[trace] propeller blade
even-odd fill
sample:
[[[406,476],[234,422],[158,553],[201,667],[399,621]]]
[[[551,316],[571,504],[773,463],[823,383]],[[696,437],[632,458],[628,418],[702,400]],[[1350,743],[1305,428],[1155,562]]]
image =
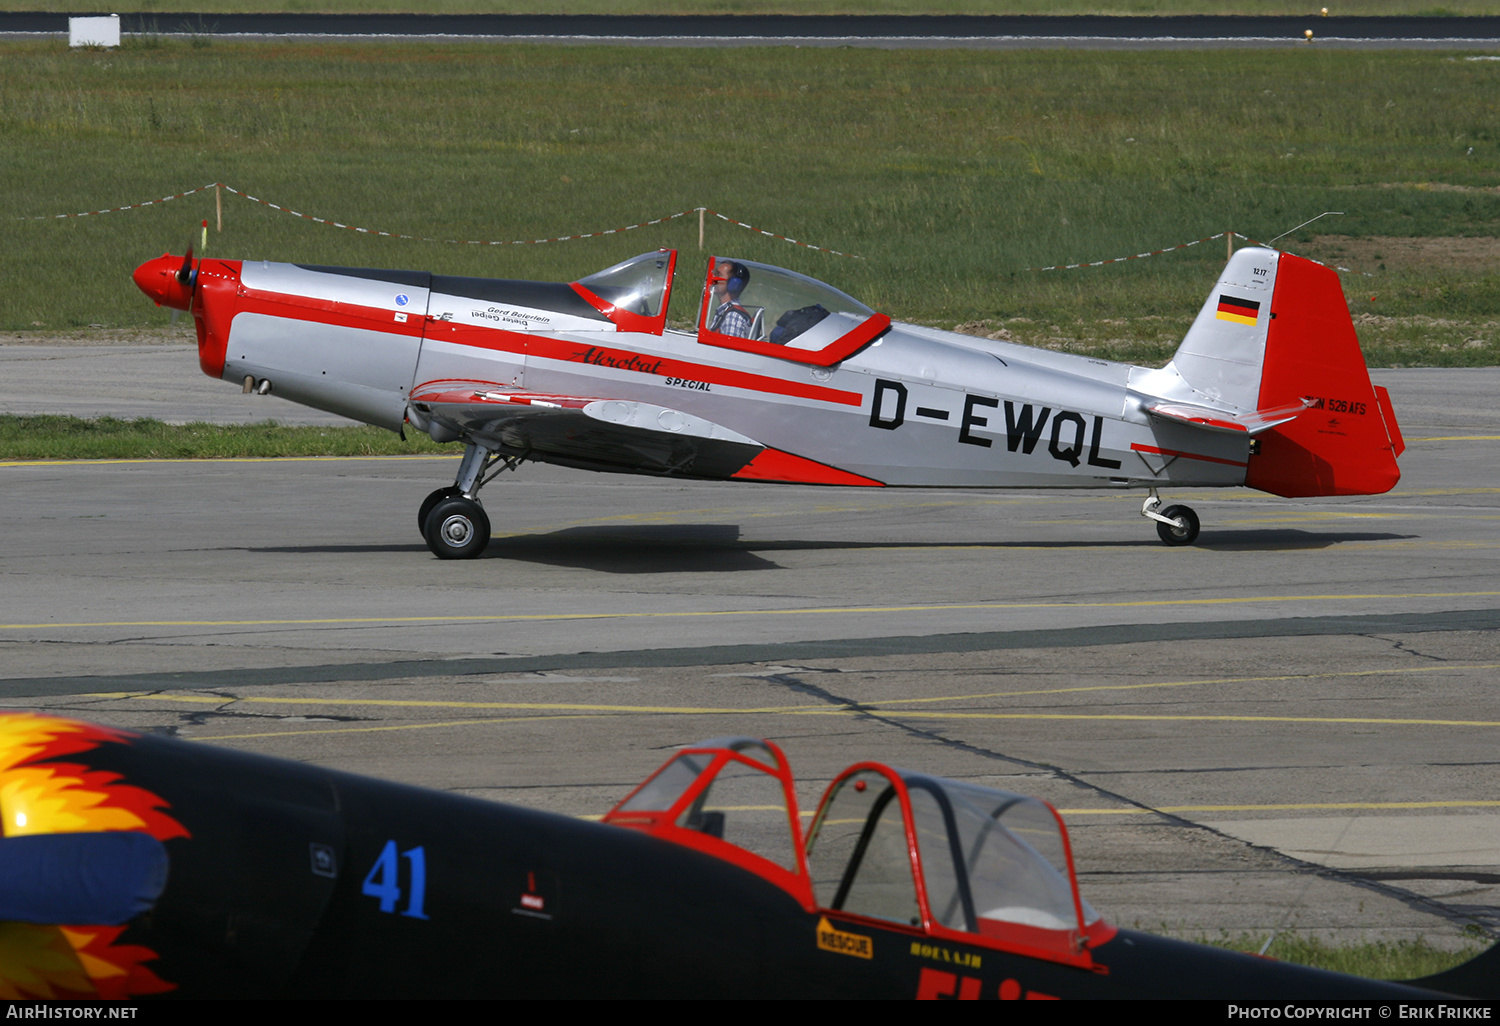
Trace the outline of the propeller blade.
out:
[[[193,253],[193,247],[190,241],[181,266],[176,273],[176,279],[180,285],[188,285],[194,278],[192,265]]]

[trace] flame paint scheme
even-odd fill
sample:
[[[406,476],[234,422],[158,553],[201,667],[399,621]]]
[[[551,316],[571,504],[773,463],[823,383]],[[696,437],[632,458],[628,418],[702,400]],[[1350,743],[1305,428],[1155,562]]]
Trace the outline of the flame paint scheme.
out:
[[[477,493],[495,474],[529,459],[595,470],[712,479],[854,486],[1132,488],[1148,492],[1142,511],[1167,544],[1190,544],[1198,535],[1198,516],[1187,506],[1160,507],[1159,487],[1249,486],[1284,496],[1378,494],[1395,486],[1403,444],[1389,395],[1370,381],[1337,276],[1323,265],[1266,248],[1235,252],[1171,362],[1162,369],[1137,367],[897,323],[826,284],[787,270],[743,260],[709,259],[695,332],[666,325],[678,254],[650,252],[569,284],[446,277],[427,273],[164,256],[140,265],[133,279],[158,304],[191,311],[197,326],[200,364],[207,375],[394,430],[412,426],[439,441],[463,440],[466,451],[453,485],[433,491],[419,511],[419,526],[433,552],[446,559],[478,556],[489,539],[489,520]],[[726,310],[740,316],[743,332],[724,333]]]
[[[1045,802],[868,762],[835,777],[804,836],[790,767],[776,744],[744,738],[715,739],[681,751],[597,823],[416,788],[208,746],[35,715],[0,715],[0,996],[10,999],[180,997],[845,997],[1030,999],[1108,997],[1387,999],[1434,997],[1434,990],[1494,997],[1496,949],[1447,974],[1406,985],[1343,976],[1111,927],[1079,895],[1067,833],[1055,810]],[[118,908],[122,892],[133,908],[105,925],[78,921],[88,908]]]

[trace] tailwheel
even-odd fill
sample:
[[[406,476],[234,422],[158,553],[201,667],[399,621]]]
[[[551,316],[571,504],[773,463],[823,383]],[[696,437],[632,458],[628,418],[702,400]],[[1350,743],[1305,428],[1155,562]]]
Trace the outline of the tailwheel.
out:
[[[477,557],[487,545],[490,538],[490,521],[482,506],[475,500],[457,495],[441,499],[433,506],[426,520],[424,535],[430,549],[439,559],[465,559]]]
[[[426,497],[419,508],[418,521],[419,532],[426,538],[426,531],[427,519],[438,503],[445,499],[462,494],[458,486],[448,486],[434,491]]]
[[[1192,544],[1199,535],[1200,525],[1198,516],[1190,507],[1183,505],[1174,505],[1164,508],[1156,522],[1157,533],[1162,541],[1169,546],[1182,546]]]

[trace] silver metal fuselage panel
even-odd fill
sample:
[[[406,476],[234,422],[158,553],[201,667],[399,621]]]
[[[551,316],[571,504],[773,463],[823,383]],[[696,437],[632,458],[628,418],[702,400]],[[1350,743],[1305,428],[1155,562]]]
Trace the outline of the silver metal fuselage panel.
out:
[[[225,353],[224,380],[240,382],[247,376],[270,381],[274,394],[297,403],[399,431],[421,344],[420,329],[428,304],[428,289],[422,286],[308,269],[293,264],[244,261],[240,279],[246,289],[282,297],[277,313],[242,311],[234,316]],[[331,322],[345,312],[354,312],[368,328]],[[388,323],[392,330],[379,330]]]

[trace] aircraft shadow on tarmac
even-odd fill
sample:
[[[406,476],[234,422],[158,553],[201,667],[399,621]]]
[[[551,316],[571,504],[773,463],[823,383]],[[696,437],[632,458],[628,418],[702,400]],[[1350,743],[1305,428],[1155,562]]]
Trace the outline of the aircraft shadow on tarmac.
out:
[[[742,540],[740,526],[729,524],[689,524],[618,527],[577,527],[544,534],[505,537],[492,540],[485,558],[499,558],[623,574],[668,573],[713,573],[783,569],[780,565],[755,553],[776,546]]]
[[[864,541],[841,539],[743,539],[741,527],[731,524],[578,527],[542,534],[495,537],[483,557],[622,574],[677,573],[716,573],[783,569],[761,552],[945,548],[1032,549],[1161,548],[1154,538],[1042,541],[1032,540]],[[1313,532],[1291,529],[1204,532],[1196,547],[1220,552],[1312,550],[1356,542],[1408,540],[1416,536],[1377,532]],[[422,544],[356,545],[324,545],[236,547],[256,553],[332,554],[426,552]]]
[[[1308,550],[1329,548],[1341,544],[1361,542],[1400,541],[1413,540],[1418,536],[1385,532],[1320,531],[1316,532],[1291,529],[1260,529],[1205,532],[1198,538],[1197,547],[1222,552]]]
[[[703,572],[711,573],[782,568],[777,564],[755,554],[755,550],[785,546],[741,541],[738,525],[659,525],[632,527],[580,527],[544,534],[494,537],[482,557],[486,559],[504,559],[622,574]],[[319,545],[234,547],[246,552],[303,554],[428,553],[427,545],[419,544]],[[796,547],[851,547],[843,543],[796,543]]]
[[[954,546],[995,549],[1028,548],[1084,549],[1127,546],[1160,547],[1156,539],[1043,541],[1005,540],[922,542],[879,542],[838,539],[744,539],[738,525],[699,524],[620,527],[579,527],[543,534],[498,538],[491,542],[485,558],[499,558],[625,574],[676,572],[724,572],[783,568],[763,554],[781,551],[949,548]],[[1319,549],[1350,542],[1402,540],[1411,536],[1371,532],[1311,532],[1288,529],[1217,532],[1201,537],[1198,546],[1216,551],[1242,551]]]

